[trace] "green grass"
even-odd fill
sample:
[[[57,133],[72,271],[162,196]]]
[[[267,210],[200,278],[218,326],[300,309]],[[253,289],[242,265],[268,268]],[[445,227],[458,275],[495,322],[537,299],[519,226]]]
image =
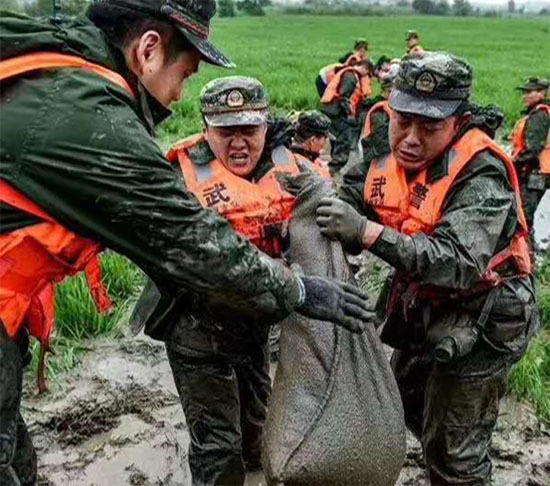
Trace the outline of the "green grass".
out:
[[[121,333],[131,307],[139,290],[144,285],[144,276],[138,268],[125,258],[113,253],[105,253],[101,258],[101,264],[103,272],[103,280],[110,296],[115,306],[110,312],[99,314],[92,298],[85,277],[82,273],[65,281],[62,285],[58,286],[56,292],[56,318],[54,335],[52,340],[55,356],[49,355],[48,364],[48,374],[50,378],[55,378],[59,372],[69,370],[78,364],[81,352],[86,350],[86,339],[102,336],[110,336],[115,337]],[[33,365],[31,369],[35,372],[37,367],[39,346],[35,342],[33,352]]]
[[[526,400],[531,403],[540,418],[550,423],[550,254],[548,254],[537,273],[537,295],[541,321],[541,333],[534,338],[526,354],[514,368],[511,374],[509,384],[511,390],[519,399]]]
[[[318,100],[313,80],[321,67],[334,61],[349,49],[355,38],[364,36],[369,40],[372,56],[375,60],[382,54],[397,57],[404,55],[404,35],[407,29],[413,28],[419,31],[425,49],[446,50],[466,58],[474,67],[474,100],[484,104],[493,103],[502,107],[506,115],[506,131],[512,127],[522,108],[520,95],[514,88],[527,76],[535,74],[550,76],[550,23],[547,18],[500,19],[439,17],[352,17],[270,15],[262,18],[240,17],[215,20],[213,27],[213,40],[238,66],[233,70],[225,70],[204,65],[198,74],[189,81],[184,92],[184,100],[175,107],[175,115],[159,130],[163,147],[177,139],[199,131],[201,127],[198,96],[201,88],[208,81],[217,77],[234,74],[255,76],[265,84],[275,111],[300,110],[317,106]]]

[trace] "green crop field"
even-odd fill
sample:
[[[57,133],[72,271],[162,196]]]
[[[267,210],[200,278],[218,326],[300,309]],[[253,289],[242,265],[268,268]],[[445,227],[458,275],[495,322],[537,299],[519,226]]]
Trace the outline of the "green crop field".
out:
[[[407,29],[413,28],[419,31],[425,49],[450,51],[470,61],[475,70],[474,100],[484,104],[493,103],[503,108],[506,114],[506,128],[510,129],[521,109],[521,99],[514,87],[527,76],[535,74],[550,76],[550,23],[549,19],[504,19],[429,17],[328,17],[274,15],[265,17],[240,17],[215,20],[213,28],[213,39],[231,58],[237,65],[237,69],[225,70],[206,66],[188,82],[184,92],[184,99],[175,109],[174,117],[163,126],[159,134],[164,146],[176,139],[198,131],[201,125],[198,97],[201,87],[208,81],[216,77],[234,74],[255,76],[265,84],[276,111],[300,110],[317,106],[318,98],[313,81],[321,67],[334,61],[348,50],[356,37],[366,37],[370,44],[372,57],[376,60],[381,54],[400,58],[404,53],[404,35]]]

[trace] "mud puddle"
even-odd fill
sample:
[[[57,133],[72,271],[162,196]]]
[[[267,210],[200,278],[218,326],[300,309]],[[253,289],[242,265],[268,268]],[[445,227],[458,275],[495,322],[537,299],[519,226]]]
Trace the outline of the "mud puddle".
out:
[[[188,433],[163,346],[143,337],[114,342],[100,341],[93,343],[91,351],[74,372],[61,377],[56,390],[42,396],[29,392],[23,401],[23,412],[28,422],[39,457],[40,486],[150,486],[191,486],[187,463]],[[544,428],[527,408],[509,399],[503,405],[491,453],[494,460],[494,485],[539,486],[550,484],[550,430]],[[420,485],[425,483],[421,450],[417,442],[409,436],[407,459],[397,485]],[[247,486],[265,484],[260,475],[247,479]]]

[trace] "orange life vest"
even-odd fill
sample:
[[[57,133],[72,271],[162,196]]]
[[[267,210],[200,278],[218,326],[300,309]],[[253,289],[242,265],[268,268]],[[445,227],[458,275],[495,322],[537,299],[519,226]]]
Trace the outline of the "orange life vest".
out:
[[[101,282],[101,272],[97,256],[103,250],[100,244],[79,236],[64,227],[28,198],[5,181],[0,179],[0,201],[40,219],[40,222],[0,236],[0,317],[10,337],[15,337],[23,325],[40,341],[44,349],[48,348],[54,321],[55,298],[54,285],[67,277],[84,270],[94,298],[100,311],[108,310],[112,305],[106,291]],[[123,88],[133,96],[132,91],[122,76],[102,66],[91,63],[78,57],[55,53],[41,52],[0,61],[0,81],[29,72],[43,69],[82,68],[92,72]]]
[[[513,151],[512,158],[515,160],[525,148],[525,126],[529,115],[527,115],[520,119],[513,131],[512,137]],[[539,162],[539,167],[541,174],[550,175],[550,130],[548,131],[545,146],[538,156]],[[549,117],[550,115],[550,106],[543,104],[539,104],[533,110],[541,110],[546,112]]]
[[[319,75],[325,84],[326,85],[328,85],[332,80],[336,74],[337,67],[338,68],[343,66],[343,64],[339,63],[333,63],[324,67],[319,71]]]
[[[526,236],[528,229],[522,207],[518,179],[512,162],[503,150],[489,137],[479,129],[472,129],[453,145],[450,151],[448,174],[434,182],[427,182],[427,170],[423,170],[412,180],[407,180],[405,171],[397,162],[392,154],[373,161],[367,175],[364,191],[364,201],[373,208],[383,224],[389,226],[398,231],[410,235],[421,232],[431,234],[440,222],[445,202],[456,178],[477,154],[485,150],[490,150],[506,167],[509,179],[515,193],[519,228],[508,247],[496,254],[490,261],[480,283],[480,287],[489,287],[499,285],[502,280],[498,272],[499,267],[504,264],[513,264],[518,275],[529,275],[532,271]]]
[[[360,106],[365,98],[370,96],[372,93],[371,80],[369,76],[361,76],[355,67],[351,66],[339,70],[334,76],[328,85],[321,99],[321,103],[328,104],[332,103],[341,99],[341,97],[339,89],[343,75],[349,72],[353,73],[356,77],[357,83],[355,90],[351,96],[350,101],[351,102],[352,114],[357,117]]]
[[[365,119],[365,123],[363,131],[363,138],[369,137],[372,133],[372,119],[373,115],[382,111],[386,113],[389,117],[391,114],[391,109],[387,100],[379,102],[372,106],[367,115]]]
[[[207,143],[202,135],[197,135],[176,144],[167,154],[167,158],[171,163],[179,162],[187,189],[193,193],[204,207],[214,209],[229,221],[235,231],[248,239],[260,249],[271,256],[278,257],[282,254],[281,237],[285,232],[286,223],[290,220],[295,202],[295,198],[282,189],[276,178],[277,174],[282,172],[294,174],[300,173],[297,164],[298,156],[282,146],[275,148],[272,157],[274,167],[255,183],[231,173],[217,158],[205,163],[193,159],[193,149],[198,145]]]

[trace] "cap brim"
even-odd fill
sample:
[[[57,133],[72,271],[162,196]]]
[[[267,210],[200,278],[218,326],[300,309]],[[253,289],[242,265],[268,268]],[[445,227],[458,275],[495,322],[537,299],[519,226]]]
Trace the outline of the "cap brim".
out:
[[[445,119],[454,114],[464,100],[444,100],[415,96],[394,88],[390,94],[389,103],[390,107],[395,111],[419,115],[436,119]]]
[[[201,58],[207,63],[226,68],[234,68],[235,64],[220,51],[209,41],[193,34],[180,25],[176,25],[178,29],[193,46],[198,50],[201,55]]]
[[[250,110],[248,111],[244,111],[205,115],[204,116],[207,125],[213,127],[247,126],[248,125],[262,125],[267,123],[268,115],[268,110]]]

